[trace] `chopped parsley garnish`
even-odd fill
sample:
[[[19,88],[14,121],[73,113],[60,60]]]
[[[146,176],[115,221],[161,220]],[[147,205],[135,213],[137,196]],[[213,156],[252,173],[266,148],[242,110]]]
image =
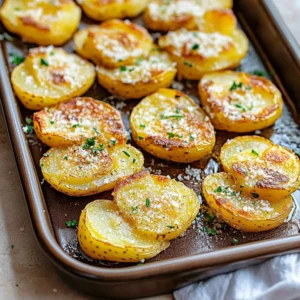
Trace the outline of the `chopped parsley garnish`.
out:
[[[215,236],[217,232],[216,231],[216,230],[211,228],[211,229],[208,230],[208,234],[212,236]]]
[[[45,157],[49,157],[51,155],[48,153],[44,153],[43,156]]]
[[[215,216],[213,215],[211,215],[207,213],[205,213],[204,216],[207,222],[210,223],[214,221],[215,220]]]
[[[239,88],[242,88],[243,84],[242,82],[238,83],[238,84],[234,81],[232,85],[229,90],[231,90],[229,91],[235,90]]]
[[[136,64],[139,65],[142,63],[144,59],[142,58],[144,57],[140,57],[136,60]]]
[[[195,139],[191,134],[190,137],[190,141],[194,141]]]
[[[132,210],[133,215],[134,214],[138,213],[138,206],[132,206],[131,208]]]
[[[220,185],[218,188],[214,190],[214,193],[218,193],[222,192],[222,188]]]
[[[27,134],[32,134],[34,131],[34,127],[31,125],[27,125],[23,127],[24,132]]]
[[[51,51],[50,54],[52,56],[56,53],[53,51]]]
[[[243,112],[247,111],[245,110],[247,109],[240,104],[235,104],[236,107],[242,109]]]
[[[251,152],[253,152],[251,153],[256,155],[259,156],[258,152],[253,149],[252,150]]]
[[[256,76],[258,76],[262,77],[266,75],[265,72],[259,70],[255,70],[249,73]]]
[[[78,123],[74,124],[73,123],[72,127],[75,128],[79,127],[81,125]]]
[[[168,133],[168,137],[170,138],[174,138],[176,136],[172,133]]]
[[[184,117],[184,116],[176,114],[177,115],[170,115],[164,116],[166,115],[160,115],[161,120],[162,119],[166,119],[173,118],[180,119]]]
[[[9,55],[11,58],[11,62],[15,65],[17,66],[18,65],[24,62],[25,58],[24,56],[20,56],[14,53],[10,53]]]
[[[259,194],[255,193],[251,193],[251,194],[253,197],[254,198],[259,198]]]
[[[103,144],[99,144],[99,147],[93,147],[92,149],[92,153],[97,155],[98,153],[99,152],[104,150],[104,145]]]
[[[167,225],[168,228],[172,229],[176,228],[175,227],[171,225]]]
[[[68,156],[66,154],[64,157],[64,160],[68,160]]]
[[[116,144],[116,140],[112,139],[110,140],[111,144],[115,146]]]
[[[93,128],[93,130],[96,134],[98,137],[100,134],[100,132],[95,128]]]
[[[134,165],[136,161],[136,160],[134,157],[133,162]]]
[[[199,44],[195,44],[192,46],[192,50],[196,50],[199,49]]]
[[[246,90],[251,90],[253,88],[250,86],[245,87]]]
[[[145,128],[145,125],[144,124],[140,124],[140,128]]]
[[[51,119],[50,124],[54,124],[54,121],[52,120]]]
[[[128,152],[124,151],[121,151],[128,157],[130,157],[130,154]]]
[[[49,63],[43,58],[41,58],[40,63],[41,65],[45,66],[49,66]]]
[[[43,167],[44,165],[45,164],[40,164],[40,167]]]
[[[239,243],[238,239],[234,238],[233,238],[232,242],[235,246],[236,245]]]
[[[150,199],[148,197],[146,200],[146,207],[150,207]]]
[[[84,144],[82,148],[85,150],[89,149],[90,147],[95,146],[95,136],[94,138],[90,138],[86,139],[86,144]]]
[[[66,221],[65,224],[67,228],[76,228],[78,225],[78,221],[76,220],[69,220],[71,221]]]
[[[185,61],[184,64],[185,65],[191,68],[193,67],[193,64],[189,62]]]
[[[145,139],[141,136],[138,136],[139,141],[140,140],[141,140]]]
[[[127,67],[125,66],[121,66],[120,69],[120,71],[125,72],[123,71],[127,71]]]
[[[27,125],[31,125],[33,122],[33,121],[31,117],[27,117],[26,116],[25,121]]]

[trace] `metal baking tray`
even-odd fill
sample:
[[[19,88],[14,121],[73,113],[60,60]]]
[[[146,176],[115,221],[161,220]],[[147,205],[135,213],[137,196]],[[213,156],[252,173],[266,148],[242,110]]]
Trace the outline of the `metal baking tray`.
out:
[[[71,286],[85,292],[105,298],[124,299],[143,297],[165,293],[193,282],[260,262],[270,257],[285,253],[296,252],[300,249],[299,221],[300,215],[297,208],[300,201],[300,191],[295,192],[295,209],[289,221],[276,229],[265,233],[245,233],[236,231],[225,226],[220,229],[220,234],[211,237],[207,229],[212,225],[202,211],[185,235],[171,242],[170,248],[154,258],[141,265],[103,262],[90,259],[81,252],[76,239],[76,229],[66,228],[65,221],[79,218],[80,213],[86,204],[95,199],[104,198],[112,199],[111,191],[90,197],[72,198],[57,192],[43,181],[39,165],[39,160],[42,154],[47,148],[39,143],[34,135],[24,135],[22,128],[26,117],[33,113],[26,110],[15,97],[9,79],[12,66],[9,62],[9,52],[15,52],[25,54],[30,46],[17,40],[13,42],[2,42],[0,54],[0,78],[2,105],[25,193],[33,225],[38,242],[55,265],[62,276]],[[236,0],[234,9],[241,27],[246,33],[251,42],[248,55],[237,69],[247,71],[261,70],[268,73],[283,93],[286,105],[283,115],[273,127],[255,133],[266,137],[295,151],[300,151],[300,130],[299,126],[300,116],[300,49],[286,28],[271,0]],[[218,131],[216,147],[212,156],[190,165],[176,164],[156,159],[145,153],[145,167],[150,169],[153,173],[159,173],[179,179],[195,190],[197,194],[201,195],[201,181],[207,174],[221,170],[218,160],[218,153],[223,143],[237,134]],[[116,107],[122,112],[123,119],[129,131],[128,117],[133,106],[137,104],[136,100],[123,102],[111,96],[96,83],[86,94],[100,100],[104,100]],[[181,83],[175,82],[173,87],[182,89],[199,104],[199,97],[196,90],[196,82],[185,81]],[[64,47],[69,51],[73,51],[73,46],[71,41]],[[81,26],[92,22],[84,17]],[[233,238],[238,240],[238,245],[233,245]]]

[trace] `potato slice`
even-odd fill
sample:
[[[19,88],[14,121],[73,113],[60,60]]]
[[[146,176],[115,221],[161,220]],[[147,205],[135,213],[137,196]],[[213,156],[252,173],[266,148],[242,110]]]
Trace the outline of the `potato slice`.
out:
[[[164,176],[152,175],[147,171],[143,171],[118,181],[114,190],[114,200],[122,214],[138,232],[155,239],[171,240],[177,237],[187,229],[195,218],[199,211],[200,204],[197,196],[194,191],[188,188],[183,184]]]
[[[237,185],[243,187],[243,192],[253,197],[262,198],[274,202],[280,201],[295,191],[300,186],[300,160],[293,152],[283,147],[274,144],[268,140],[260,137],[252,136],[245,136],[235,138],[227,142],[221,149],[221,160],[224,170],[232,175]]]
[[[205,75],[202,79],[199,85],[199,91],[201,98],[201,102],[209,116],[216,129],[234,132],[249,132],[262,129],[273,125],[277,119],[281,116],[283,108],[283,100],[280,92],[272,82],[262,77],[254,76],[242,72],[224,71]]]
[[[194,102],[191,98],[179,91],[168,89],[160,89],[160,90],[144,99],[133,109],[130,119],[130,124],[132,131],[132,136],[136,143],[146,151],[157,157],[177,162],[184,163],[195,161],[201,159],[212,151],[215,143],[215,135],[213,127],[205,114]]]
[[[143,154],[131,145],[113,146],[105,146],[96,142],[94,138],[86,139],[86,143],[80,146],[74,146],[66,148],[52,148],[44,154],[44,157],[40,160],[40,164],[45,180],[57,190],[71,196],[86,196],[95,194],[112,189],[115,185],[117,180],[121,178],[132,174],[141,170],[144,163]]]
[[[81,248],[85,254],[94,259],[101,260],[105,260],[123,262],[135,262],[154,257],[169,246],[169,242],[165,241],[159,241],[142,237],[136,234],[133,229],[122,217],[119,213],[116,206],[112,201],[106,200],[97,200],[88,204],[82,212],[80,218],[78,229],[78,240]]]
[[[108,68],[115,68],[127,65],[134,64],[138,61],[148,56],[153,46],[153,41],[151,36],[146,29],[127,20],[125,21],[114,19],[105,22],[98,26],[90,26],[76,33],[74,39],[76,50],[77,52],[87,58],[92,60],[94,63],[99,64]]]
[[[33,120],[35,132],[38,138],[44,143],[51,147],[64,147],[82,143],[88,138],[92,136],[96,137],[97,141],[106,145],[121,145],[126,143],[128,137],[120,113],[114,108],[108,104],[92,98],[83,97],[79,97],[50,108],[46,108],[33,114]]]
[[[0,16],[3,23],[8,30],[21,36],[25,41],[38,44],[39,45],[61,45],[71,38],[72,35],[76,30],[79,25],[81,17],[81,9],[71,0],[17,0],[5,0],[0,12]]]
[[[16,67],[12,72],[11,79],[14,90],[19,99],[26,108],[33,110],[38,110],[48,106],[52,106],[75,97],[84,94],[92,85],[95,79],[95,69],[93,65],[87,61],[74,54],[70,54],[66,52],[61,48],[54,48],[50,46],[46,48],[42,47],[30,49],[29,54],[24,62]]]
[[[121,19],[127,17],[134,17],[140,14],[145,8],[149,0],[88,0],[81,0],[78,1],[86,15],[91,18],[95,20],[102,21],[115,18]]]
[[[188,31],[184,28],[179,30],[171,32],[159,39],[159,46],[170,54],[173,60],[177,63],[178,75],[179,79],[184,78],[191,80],[198,80],[206,73],[219,70],[232,69],[238,66],[241,60],[246,56],[248,49],[248,41],[244,33],[238,29],[234,30],[230,35],[225,35],[217,32],[211,33],[207,33],[199,31],[200,30]]]
[[[183,27],[189,30],[196,29],[207,32],[215,32],[215,31],[227,34],[232,32],[236,27],[236,18],[231,10],[219,9],[214,9],[213,5],[209,6],[203,5],[196,0],[174,0],[169,2],[162,0],[151,0],[145,11],[144,20],[147,28],[152,30],[167,31],[173,31]],[[213,9],[208,11],[207,9]]]
[[[176,74],[176,64],[171,61],[168,54],[165,52],[161,52],[154,49],[150,54],[150,56],[146,59],[139,59],[135,65],[120,66],[120,68],[108,69],[101,66],[98,66],[96,70],[99,84],[101,85],[111,93],[122,97],[138,99],[148,95],[156,91],[161,88],[170,86]]]
[[[206,177],[203,183],[203,193],[207,203],[216,214],[232,227],[238,230],[249,232],[257,232],[270,230],[279,226],[287,219],[293,207],[293,200],[291,195],[277,203],[272,203],[266,200],[257,199],[253,199],[253,197],[246,196],[241,193],[230,176],[225,173],[216,173]]]

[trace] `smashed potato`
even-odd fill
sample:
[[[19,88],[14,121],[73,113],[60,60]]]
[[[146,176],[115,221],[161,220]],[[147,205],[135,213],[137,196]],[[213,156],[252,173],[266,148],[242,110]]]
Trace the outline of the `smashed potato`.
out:
[[[61,45],[71,38],[72,35],[76,30],[79,25],[81,17],[81,10],[72,0],[5,0],[0,12],[0,16],[3,23],[8,30],[21,36],[24,41],[38,44],[39,45]]]
[[[70,54],[61,49],[50,46],[46,48],[42,47],[30,49],[29,53],[24,62],[17,66],[12,72],[11,79],[14,90],[17,96],[25,107],[32,110],[37,110],[54,105],[85,93],[92,85],[95,79],[95,69],[93,65],[87,61],[74,54]]]
[[[40,161],[40,164],[45,180],[57,190],[71,196],[84,196],[96,194],[114,188],[115,184],[118,179],[132,174],[141,170],[144,163],[144,159],[142,153],[130,145],[114,146],[107,146],[97,143],[96,138],[89,138],[84,145],[76,145],[66,148],[52,148],[46,152]]]
[[[238,186],[242,187],[242,192],[254,197],[261,198],[273,202],[277,202],[294,192],[300,186],[300,160],[293,152],[283,147],[274,144],[270,141],[261,137],[253,136],[238,137],[228,141],[221,149],[221,160],[224,170],[232,176]]]
[[[95,136],[98,142],[107,145],[121,145],[126,143],[127,139],[127,134],[120,113],[114,108],[108,104],[101,101],[90,98],[83,97],[79,97],[50,108],[46,108],[33,114],[33,122],[36,135],[41,141],[51,147],[64,147],[82,143],[91,136]]]
[[[211,209],[228,224],[235,229],[250,232],[257,232],[271,230],[281,225],[288,217],[293,207],[293,200],[291,195],[277,203],[271,203],[267,200],[263,200],[243,195],[239,190],[230,176],[225,173],[218,173],[216,174],[212,174],[206,177],[203,183],[203,193],[206,200]]]
[[[157,157],[177,162],[186,163],[198,160],[202,158],[211,152],[215,143],[215,135],[213,127],[205,113],[197,106],[191,98],[181,92],[170,89],[160,89],[160,90],[144,99],[133,109],[130,119],[130,124],[134,141],[142,148],[146,151]]]
[[[78,2],[87,16],[95,20],[102,21],[110,19],[117,18],[121,19],[127,17],[134,17],[140,14],[145,8],[149,0],[88,0],[79,0]]]
[[[110,69],[100,66],[96,67],[98,82],[101,85],[111,93],[126,98],[132,98],[136,99],[144,97],[156,91],[161,88],[170,86],[174,79],[177,71],[176,68],[176,64],[171,61],[168,54],[154,49],[146,60],[141,58],[137,60],[136,64],[132,65],[124,65],[118,68]]]
[[[115,68],[127,65],[134,64],[138,61],[148,56],[153,46],[153,41],[151,36],[146,29],[127,20],[125,21],[114,19],[115,20],[110,20],[103,23],[99,26],[90,26],[77,32],[74,37],[75,46],[77,52],[86,58],[90,59],[95,63],[108,68]]]
[[[227,34],[231,33],[236,27],[236,18],[231,10],[219,9],[215,9],[207,11],[207,7],[202,5],[196,0],[174,0],[169,2],[162,0],[152,0],[145,11],[144,20],[147,28],[158,31],[173,31],[183,27],[189,30],[196,29],[207,32],[215,32],[215,31]]]
[[[169,242],[165,241],[159,241],[147,238],[137,235],[132,226],[131,226],[123,219],[114,203],[108,200],[97,200],[88,204],[82,212],[80,218],[78,229],[78,240],[81,248],[85,254],[94,259],[101,260],[106,260],[122,262],[135,262],[154,257],[169,246]]]
[[[201,98],[201,102],[215,128],[233,132],[249,132],[266,128],[274,124],[277,119],[281,116],[283,108],[283,100],[280,92],[272,82],[265,78],[241,72],[223,71],[204,75],[199,85],[199,91]]]
[[[211,33],[200,32],[199,30],[189,31],[184,28],[179,30],[170,32],[159,39],[159,46],[170,54],[172,59],[177,63],[178,75],[179,79],[184,78],[191,80],[199,80],[205,73],[209,73],[215,71],[227,69],[232,69],[238,66],[241,60],[246,56],[248,49],[248,41],[244,33],[240,30],[236,29],[229,35],[222,34],[217,32]]]
[[[200,204],[197,196],[194,191],[188,188],[183,184],[164,176],[152,175],[147,171],[142,171],[118,181],[114,190],[114,200],[121,213],[138,232],[152,238],[168,240],[176,238],[187,229],[195,218],[199,211]]]

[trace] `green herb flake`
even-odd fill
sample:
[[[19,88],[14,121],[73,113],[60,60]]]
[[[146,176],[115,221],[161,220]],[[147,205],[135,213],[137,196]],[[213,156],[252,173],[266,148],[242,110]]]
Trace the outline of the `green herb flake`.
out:
[[[49,66],[49,63],[43,58],[40,59],[40,64],[44,66]]]
[[[189,136],[190,141],[194,141],[195,139],[191,134],[190,137]]]
[[[67,228],[77,228],[78,224],[78,221],[76,220],[68,220],[70,221],[66,221],[65,224]]]
[[[137,214],[138,212],[138,206],[133,206],[131,207],[132,211],[132,214]]]
[[[150,199],[148,197],[146,200],[146,207],[150,207]]]
[[[170,229],[174,229],[175,227],[171,225],[168,225],[166,226]]]
[[[259,70],[255,70],[249,73],[256,76],[258,76],[262,77],[266,76],[265,72]]]
[[[235,90],[239,88],[242,88],[243,84],[242,82],[238,83],[237,83],[234,81],[232,85],[229,90],[231,90],[229,91]]]
[[[133,162],[134,165],[136,161],[136,160],[134,157]]]
[[[141,64],[143,61],[144,60],[143,57],[139,57],[136,61],[137,66],[138,65],[142,65]]]
[[[235,104],[235,108],[236,106],[237,108],[242,109],[243,112],[247,111],[245,110],[247,109],[240,104]]]
[[[31,125],[33,122],[33,121],[31,117],[27,117],[26,116],[25,121],[27,125]]]
[[[233,239],[232,241],[233,245],[237,245],[239,243],[238,239],[234,238]]]
[[[196,50],[199,49],[199,44],[195,44],[192,46],[192,50]]]
[[[62,158],[64,158],[64,160],[68,160],[68,156],[66,155]]]
[[[139,141],[140,140],[141,140],[145,139],[141,136],[138,136]]]
[[[252,196],[254,196],[252,197],[256,199],[259,198],[259,194],[255,193],[251,193]]]
[[[96,134],[98,137],[100,134],[100,133],[97,129],[93,127],[93,130]]]
[[[193,64],[189,62],[185,61],[184,64],[185,65],[191,68],[193,67]]]
[[[96,155],[98,155],[98,152],[100,152],[104,150],[104,145],[103,144],[99,144],[99,147],[93,147],[92,149],[92,153]]]
[[[121,151],[128,157],[130,157],[130,154],[128,152],[124,151]]]
[[[110,140],[111,144],[115,146],[116,144],[116,140],[114,139],[112,139]]]
[[[43,167],[44,165],[45,164],[40,164],[40,167]]]
[[[27,134],[32,134],[34,131],[34,127],[31,125],[27,125],[23,127],[24,132]]]
[[[120,69],[120,71],[125,72],[123,71],[127,71],[127,67],[125,66],[121,66]]]
[[[144,124],[140,124],[140,128],[145,128],[145,125]]]
[[[72,128],[76,128],[80,126],[80,124],[78,123],[75,124],[74,125],[73,123]]]
[[[11,249],[15,249],[13,248],[15,247],[13,243],[11,246]]]
[[[173,118],[180,119],[184,117],[184,116],[176,114],[177,115],[170,115],[166,116],[164,115],[160,115],[161,120],[162,119],[166,119]]]
[[[55,123],[52,119],[50,122],[50,124],[54,124]]]
[[[221,193],[222,192],[222,188],[220,185],[218,188],[214,190],[214,193]]]
[[[250,86],[245,87],[246,90],[251,90],[253,88]]]
[[[217,232],[216,231],[216,230],[211,228],[211,229],[208,230],[208,234],[212,236],[215,236]]]
[[[208,223],[212,223],[215,219],[215,216],[213,215],[211,215],[207,213],[204,214],[205,219]]]
[[[256,155],[259,156],[258,152],[253,149],[252,150],[251,152],[253,152],[251,153]]]
[[[168,137],[170,138],[174,138],[176,136],[172,133],[168,133]]]
[[[24,62],[25,61],[25,57],[24,56],[20,56],[14,53],[10,53],[9,55],[11,58],[11,63],[15,65],[16,66]]]

